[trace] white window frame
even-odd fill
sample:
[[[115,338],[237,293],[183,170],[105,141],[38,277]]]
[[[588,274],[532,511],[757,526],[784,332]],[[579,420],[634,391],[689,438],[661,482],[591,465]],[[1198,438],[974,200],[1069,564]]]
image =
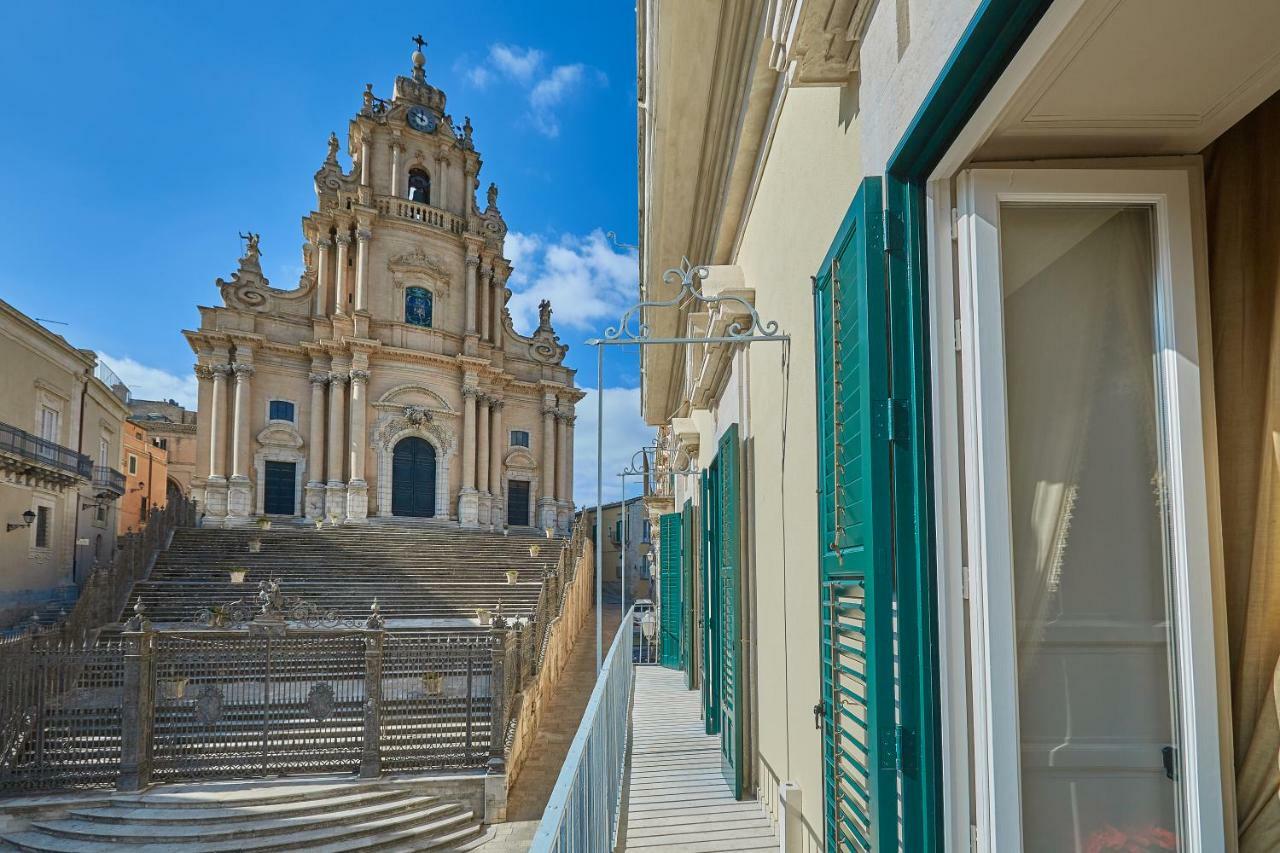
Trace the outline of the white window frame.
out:
[[[960,351],[962,400],[941,344],[935,342],[935,424],[938,471],[964,460],[964,516],[955,509],[939,520],[939,558],[962,555],[971,571],[968,593],[973,715],[972,754],[978,849],[1023,850],[1017,692],[1009,521],[1001,288],[978,274],[999,276],[998,206],[1003,202],[1130,203],[1152,206],[1155,224],[1157,339],[1161,345],[1162,399],[1169,409],[1168,446],[1176,450],[1166,462],[1171,497],[1170,516],[1174,541],[1171,599],[1175,612],[1175,680],[1180,702],[1178,730],[1183,842],[1191,850],[1221,850],[1224,821],[1223,759],[1232,749],[1222,738],[1218,664],[1215,588],[1220,589],[1220,559],[1210,533],[1217,474],[1206,461],[1204,400],[1212,400],[1211,374],[1201,371],[1198,352],[1203,282],[1194,247],[1199,244],[1190,180],[1199,172],[1168,169],[976,169],[957,178],[959,285],[952,292],[950,252],[931,240],[935,270],[947,268],[940,280],[935,277],[934,329],[947,332],[934,338]],[[954,718],[965,679],[949,672],[943,680],[944,731],[953,735],[944,755],[944,778],[960,784],[967,763],[955,738],[964,723]],[[931,185],[935,238],[949,232],[946,182]],[[948,471],[938,480],[939,500],[960,495],[958,474]],[[946,641],[959,621],[953,608],[941,627]],[[969,530],[967,554],[961,552],[956,522]],[[945,423],[958,409],[963,426],[963,447],[956,426]],[[943,609],[956,605],[943,580]],[[959,303],[959,325],[953,323],[953,292]]]

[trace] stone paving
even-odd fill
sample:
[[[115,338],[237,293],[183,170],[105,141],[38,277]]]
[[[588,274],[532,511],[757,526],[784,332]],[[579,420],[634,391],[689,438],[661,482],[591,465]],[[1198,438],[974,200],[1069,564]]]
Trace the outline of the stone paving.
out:
[[[641,666],[636,669],[632,732],[632,749],[627,788],[624,794],[624,831],[618,850],[652,853],[738,853],[779,849],[776,831],[756,801],[736,801],[720,772],[719,737],[706,735],[700,715],[700,693],[685,689],[683,673],[654,666]]]

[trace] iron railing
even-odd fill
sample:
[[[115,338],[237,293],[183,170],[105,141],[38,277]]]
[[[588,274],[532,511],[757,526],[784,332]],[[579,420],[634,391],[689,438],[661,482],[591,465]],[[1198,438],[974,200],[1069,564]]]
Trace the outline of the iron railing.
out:
[[[9,424],[0,423],[0,452],[6,452],[17,456],[25,460],[58,469],[87,480],[92,478],[93,464],[89,457],[54,442],[39,437]]]
[[[107,466],[95,465],[93,469],[92,486],[100,492],[105,492],[120,496],[124,494],[126,486],[125,474]]]
[[[634,667],[632,650],[634,606],[624,617],[607,655],[579,727],[565,759],[531,847],[532,853],[598,853],[613,850],[616,844],[630,723]]]

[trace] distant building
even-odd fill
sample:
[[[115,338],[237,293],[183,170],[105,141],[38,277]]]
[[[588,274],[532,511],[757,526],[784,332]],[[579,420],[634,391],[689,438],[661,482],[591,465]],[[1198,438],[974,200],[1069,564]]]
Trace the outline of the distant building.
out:
[[[123,469],[126,479],[126,488],[118,509],[118,530],[120,534],[141,531],[151,509],[161,509],[167,504],[170,480],[167,452],[159,439],[149,433],[149,426],[135,420],[125,422],[123,442]]]
[[[167,489],[169,493],[189,497],[197,458],[196,446],[197,422],[197,413],[182,406],[174,400],[149,400],[131,399],[129,404],[132,421],[144,426],[151,441],[167,453],[168,471]]]
[[[115,548],[116,501],[124,493],[124,478],[119,468],[128,389],[88,350],[78,349],[4,302],[0,301],[0,398],[0,514],[5,524],[0,540],[0,625],[13,624],[43,607],[74,601],[75,587],[97,563],[109,561]]]
[[[626,500],[626,528],[625,532],[627,576],[629,580],[628,592],[633,593],[637,588],[637,583],[643,583],[647,592],[647,584],[652,574],[648,561],[651,541],[650,521],[642,498],[638,496]],[[603,505],[604,528],[601,542],[603,577],[606,582],[617,582],[622,578],[623,558],[623,513],[621,500]],[[576,514],[586,524],[594,542],[594,523],[596,508],[590,505]]]

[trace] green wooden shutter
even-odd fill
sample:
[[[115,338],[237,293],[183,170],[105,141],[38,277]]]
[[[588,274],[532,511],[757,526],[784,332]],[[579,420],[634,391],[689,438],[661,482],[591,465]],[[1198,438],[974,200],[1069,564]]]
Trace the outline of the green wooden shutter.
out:
[[[693,591],[694,565],[695,561],[694,544],[693,504],[691,499],[687,499],[682,510],[682,557],[681,576],[683,608],[681,630],[682,643],[681,656],[681,666],[686,674],[686,687],[692,690],[694,686],[695,658],[695,634],[692,603],[696,600]]]
[[[743,764],[745,710],[743,692],[743,667],[740,620],[741,590],[741,562],[739,542],[739,434],[737,424],[732,424],[721,437],[717,455],[719,470],[719,548],[720,631],[721,651],[720,724],[722,772],[739,800],[743,795],[745,768]]]
[[[894,700],[892,517],[890,445],[898,415],[889,399],[890,367],[880,179],[867,179],[859,190],[815,284],[815,317],[818,377],[820,457],[821,649],[826,850],[893,850],[898,849],[897,740]]]
[[[681,577],[682,555],[681,513],[669,513],[660,516],[660,659],[662,667],[680,669],[682,639],[680,630],[683,620],[683,581]]]
[[[718,507],[718,463],[714,460],[701,477],[702,572],[701,576],[703,665],[702,693],[706,734],[718,734],[720,721],[720,673],[721,661],[719,628],[720,624]]]

